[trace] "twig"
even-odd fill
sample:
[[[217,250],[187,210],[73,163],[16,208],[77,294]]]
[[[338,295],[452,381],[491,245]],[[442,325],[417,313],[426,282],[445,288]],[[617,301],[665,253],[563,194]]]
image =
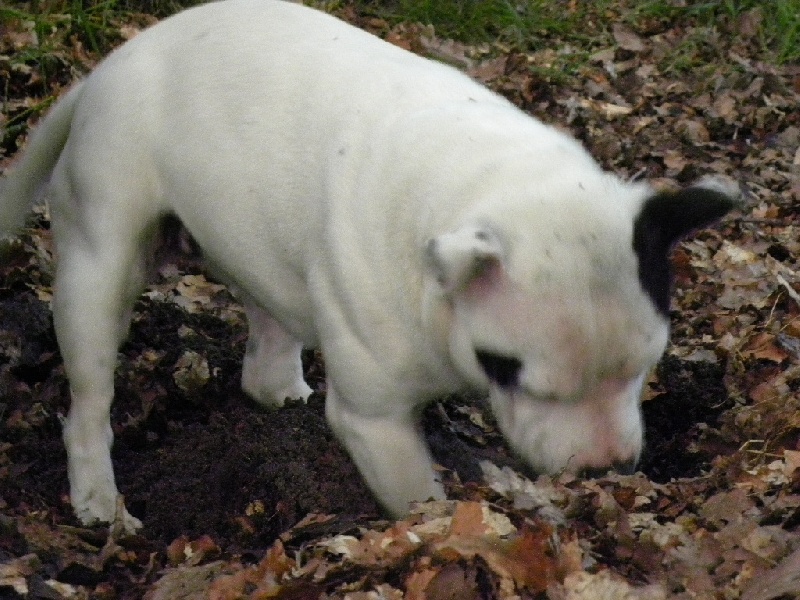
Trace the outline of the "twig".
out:
[[[783,276],[780,272],[776,277],[778,281],[786,290],[789,296],[800,306],[800,295],[789,283]]]

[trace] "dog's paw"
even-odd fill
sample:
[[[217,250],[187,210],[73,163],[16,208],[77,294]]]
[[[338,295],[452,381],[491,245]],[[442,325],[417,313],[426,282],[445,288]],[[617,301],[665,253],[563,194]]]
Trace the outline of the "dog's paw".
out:
[[[141,521],[137,518],[132,516],[126,510],[120,523],[123,529],[126,533],[133,534],[142,529],[143,525]]]
[[[92,526],[100,524],[109,524],[115,528],[122,529],[125,533],[132,534],[141,529],[143,525],[139,519],[131,515],[124,506],[124,501],[122,495],[118,495],[114,502],[101,501],[96,497],[91,497],[84,500],[73,499],[73,509],[80,522],[86,526]]]
[[[284,406],[287,400],[299,400],[306,403],[312,393],[312,389],[302,380],[294,382],[292,385],[277,390],[271,390],[260,384],[248,381],[243,377],[242,382],[242,389],[257,403],[262,406],[270,408],[278,408]]]
[[[302,368],[298,358],[291,356],[268,357],[272,360],[266,360],[264,356],[254,352],[245,354],[242,368],[241,385],[243,390],[260,405],[266,407],[282,407],[287,399],[307,401],[312,391],[302,377]]]
[[[119,519],[110,521],[92,516],[87,513],[76,513],[80,522],[87,527],[91,527],[99,525],[109,525],[113,528],[120,530],[126,534],[133,535],[142,529],[143,525],[140,519],[133,516],[124,508],[124,512]]]

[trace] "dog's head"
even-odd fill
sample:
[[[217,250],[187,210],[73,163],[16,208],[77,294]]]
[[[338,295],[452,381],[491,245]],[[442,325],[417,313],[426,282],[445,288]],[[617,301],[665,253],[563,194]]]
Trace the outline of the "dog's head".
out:
[[[499,425],[514,450],[539,472],[633,470],[644,442],[639,399],[646,376],[662,355],[668,341],[668,315],[671,274],[668,252],[674,243],[691,231],[709,224],[729,211],[737,201],[737,192],[709,179],[677,192],[656,193],[645,185],[625,184],[606,174],[591,184],[582,182],[558,191],[560,203],[491,202],[469,215],[459,228],[431,239],[427,248],[428,261],[451,313],[450,352],[458,370],[480,388],[489,388],[490,402]]]

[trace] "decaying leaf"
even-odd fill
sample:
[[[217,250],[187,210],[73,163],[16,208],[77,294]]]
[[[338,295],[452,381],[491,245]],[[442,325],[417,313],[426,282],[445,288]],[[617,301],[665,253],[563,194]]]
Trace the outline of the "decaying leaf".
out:
[[[784,559],[776,567],[753,578],[742,593],[742,600],[773,600],[784,597],[795,597],[800,596],[800,548]]]
[[[210,372],[207,360],[198,353],[186,350],[176,363],[173,378],[177,386],[185,392],[192,393],[202,389],[208,382],[210,378]]]
[[[562,585],[553,586],[548,592],[548,600],[665,600],[667,596],[666,591],[659,586],[633,587],[623,580],[616,578],[606,570],[596,574],[592,574],[584,572],[576,573],[567,577]]]

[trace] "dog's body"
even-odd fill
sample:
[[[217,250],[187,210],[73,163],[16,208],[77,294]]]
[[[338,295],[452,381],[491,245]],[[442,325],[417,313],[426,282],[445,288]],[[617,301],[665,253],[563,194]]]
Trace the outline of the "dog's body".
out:
[[[166,20],[127,43],[60,101],[32,138],[26,155],[0,188],[0,230],[10,233],[20,224],[46,178],[58,259],[53,316],[72,391],[72,406],[65,425],[72,503],[82,521],[113,519],[117,494],[110,457],[109,413],[117,348],[127,329],[131,306],[145,283],[147,252],[163,215],[177,214],[214,268],[243,298],[252,331],[242,377],[244,389],[264,404],[281,405],[286,397],[308,398],[299,358],[301,345],[321,347],[327,364],[327,417],[378,498],[392,513],[404,513],[409,501],[444,496],[414,418],[421,404],[441,394],[469,389],[488,390],[499,423],[514,448],[537,469],[550,471],[634,465],[643,443],[638,396],[645,376],[667,344],[668,247],[680,236],[724,214],[733,203],[725,189],[701,185],[670,195],[603,173],[577,142],[530,117],[453,69],[422,59],[313,9],[271,0],[230,0],[193,9]],[[126,526],[135,529],[139,521],[125,514]]]

